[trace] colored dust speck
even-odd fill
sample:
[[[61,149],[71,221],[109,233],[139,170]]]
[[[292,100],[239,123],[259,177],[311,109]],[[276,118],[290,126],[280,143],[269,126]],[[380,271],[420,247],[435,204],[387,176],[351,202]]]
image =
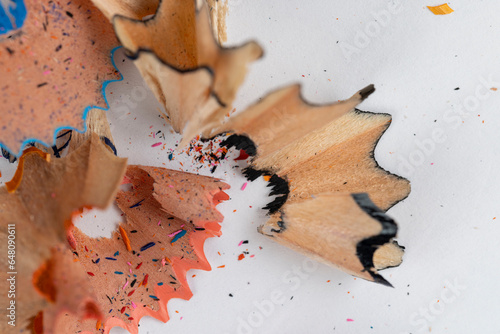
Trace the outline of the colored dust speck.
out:
[[[156,245],[155,244],[154,242],[149,242],[149,243],[141,247],[140,251],[142,252]]]
[[[174,238],[171,242],[172,245],[174,243],[186,234],[187,232],[186,230],[182,230],[177,234],[176,234]]]
[[[168,234],[169,237],[173,237],[182,232],[184,230],[180,229],[182,230],[179,230],[170,234]]]
[[[350,318],[347,318],[346,321],[349,322],[353,322],[354,320]]]
[[[241,148],[240,153],[238,157],[234,159],[234,161],[245,160],[248,158],[249,158],[249,156],[246,152],[246,151],[242,149]]]
[[[132,251],[130,241],[126,232],[121,226],[119,226],[119,230],[122,237],[122,239],[126,247],[127,251]]]
[[[141,204],[145,199],[142,200],[135,204],[129,207],[130,208],[132,208],[139,207]]]
[[[245,257],[245,255],[244,254],[240,254],[238,257],[238,261],[240,261],[244,259]]]

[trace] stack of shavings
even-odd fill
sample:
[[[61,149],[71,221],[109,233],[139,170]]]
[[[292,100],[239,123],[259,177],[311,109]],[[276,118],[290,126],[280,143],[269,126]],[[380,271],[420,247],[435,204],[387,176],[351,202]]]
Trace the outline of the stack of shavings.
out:
[[[244,111],[228,118],[237,92],[246,75],[248,64],[262,56],[262,49],[255,41],[230,49],[219,46],[225,35],[223,20],[227,8],[212,1],[174,0],[74,0],[66,3],[29,1],[25,4],[27,13],[23,26],[0,36],[0,64],[1,90],[0,139],[5,154],[19,163],[12,180],[0,189],[0,252],[7,254],[10,235],[16,233],[16,255],[10,259],[1,257],[2,275],[0,289],[8,291],[7,271],[17,271],[16,328],[0,323],[1,333],[107,333],[116,325],[137,334],[139,321],[145,314],[167,322],[167,302],[172,298],[188,299],[193,295],[186,281],[186,272],[194,268],[210,270],[202,245],[207,238],[218,235],[223,217],[214,207],[229,198],[224,191],[230,186],[217,179],[150,166],[127,166],[126,159],[118,157],[106,116],[107,103],[103,91],[107,83],[120,77],[111,60],[110,53],[121,44],[163,107],[162,116],[183,138],[179,148],[196,145],[193,138],[208,140],[217,136],[224,155],[232,146],[253,159],[243,173],[251,181],[263,176],[271,188],[270,196],[278,195],[267,206],[270,219],[259,228],[259,232],[277,242],[358,277],[390,286],[378,271],[401,263],[403,252],[395,240],[398,225],[384,212],[410,194],[409,181],[381,169],[374,158],[374,147],[391,122],[391,115],[359,111],[356,107],[375,90],[371,84],[346,100],[328,105],[309,105],[300,95],[301,86],[293,85],[275,90]],[[73,225],[72,217],[84,208],[105,208],[115,201],[126,218],[109,239],[90,238]],[[2,307],[10,307],[9,300],[2,299]],[[23,146],[30,147],[18,154]]]

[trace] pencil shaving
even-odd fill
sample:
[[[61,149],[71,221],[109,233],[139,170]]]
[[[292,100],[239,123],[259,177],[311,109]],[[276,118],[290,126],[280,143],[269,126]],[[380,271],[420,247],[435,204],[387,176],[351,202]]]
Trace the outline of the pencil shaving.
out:
[[[367,86],[348,100],[325,106],[312,106],[301,98],[299,86],[292,86],[274,92],[227,122],[217,131],[233,133],[221,145],[244,150],[253,157],[250,166],[243,172],[251,182],[262,175],[272,175],[269,181],[270,195],[277,195],[265,208],[271,215],[271,219],[261,228],[261,232],[288,246],[359,277],[389,285],[376,270],[401,263],[401,249],[388,246],[396,235],[397,225],[392,221],[390,234],[383,227],[384,223],[363,213],[365,224],[353,225],[353,230],[346,230],[345,221],[361,213],[362,206],[353,202],[357,193],[367,193],[371,199],[366,199],[367,206],[378,212],[383,212],[408,195],[410,190],[409,182],[380,168],[374,158],[375,145],[389,125],[391,118],[386,114],[377,114],[360,111],[354,108],[374,91],[374,86]],[[374,237],[385,242],[368,247],[369,252],[359,253],[358,247]],[[311,223],[307,223],[304,217],[294,220],[301,210],[309,212]],[[386,250],[374,258],[375,251],[379,249]],[[332,195],[344,193],[343,197],[338,198]],[[337,212],[335,203],[342,203]],[[286,231],[277,235],[272,231],[281,231]],[[289,221],[294,221],[286,232]],[[312,226],[313,230],[309,230],[306,226]],[[335,236],[343,240],[335,241]],[[338,217],[330,220],[326,217]],[[341,198],[347,202],[339,202]]]
[[[294,203],[286,203],[280,212],[273,215],[259,230],[263,234],[282,244],[307,255],[324,263],[337,267],[355,276],[386,285],[390,285],[376,270],[385,268],[386,259],[390,258],[392,266],[401,263],[402,253],[398,250],[385,248],[384,261],[374,264],[374,254],[380,246],[389,242],[396,235],[397,227],[393,220],[386,215],[379,209],[375,207],[366,194],[347,194],[331,193],[318,195],[313,198]]]
[[[91,315],[98,316],[99,312],[90,312],[82,306],[91,302],[86,298],[90,292],[82,283],[82,276],[65,265],[73,260],[68,261],[65,249],[66,231],[73,213],[83,207],[106,208],[113,200],[125,170],[126,159],[117,158],[102,145],[97,135],[93,135],[84,143],[65,158],[48,160],[45,153],[35,154],[33,149],[20,161],[22,173],[14,192],[9,193],[5,187],[0,188],[0,219],[2,223],[0,234],[2,251],[6,253],[8,229],[9,224],[15,224],[17,230],[24,232],[17,237],[19,245],[17,256],[20,260],[16,264],[17,278],[17,316],[20,328],[25,328],[41,309],[47,312],[43,326],[46,333],[51,333],[61,310],[65,309],[83,318]],[[0,325],[1,332],[6,332],[7,322]],[[69,300],[68,291],[74,291],[73,301]],[[69,280],[75,282],[75,286],[63,285]],[[1,265],[5,268],[9,267],[3,258]],[[2,288],[8,289],[4,286],[8,281],[2,280]],[[51,308],[46,308],[48,301],[52,301]]]
[[[73,132],[68,140],[69,142],[69,147],[68,151],[70,152],[74,150],[91,137],[95,134],[97,134],[101,140],[110,151],[116,155],[117,151],[114,142],[108,120],[107,121],[106,111],[101,109],[94,108],[94,109],[89,110],[85,123],[86,127],[86,131],[82,133],[73,130]]]
[[[218,126],[232,106],[237,90],[245,77],[248,64],[262,56],[262,48],[253,41],[236,48],[222,48],[214,38],[210,22],[207,4],[203,1],[198,8],[195,1],[166,0],[161,2],[154,16],[144,21],[114,14],[112,21],[118,38],[159,100],[165,107],[165,119],[170,122],[175,131],[186,135],[180,146],[184,146],[196,135],[202,133],[207,136],[214,127]]]
[[[121,224],[116,232],[109,239],[103,238],[98,239],[89,237],[75,227],[71,233],[75,241],[74,258],[81,266],[81,271],[86,273],[91,289],[96,294],[98,307],[105,315],[101,320],[91,319],[84,321],[68,314],[60,324],[59,331],[66,333],[99,333],[102,329],[106,334],[113,326],[119,326],[137,334],[140,319],[147,315],[163,321],[168,321],[167,302],[173,298],[190,299],[192,293],[187,283],[186,272],[191,269],[211,270],[203,252],[203,244],[206,239],[220,234],[220,223],[224,217],[214,208],[220,201],[230,199],[224,192],[229,186],[217,179],[155,167],[141,166],[129,166],[125,174],[131,188],[127,191],[120,191],[117,196],[117,205],[126,217],[126,222]]]
[[[112,26],[99,11],[89,1],[77,0],[68,2],[53,2],[49,5],[42,1],[27,1],[27,17],[23,27],[5,37],[0,37],[2,52],[0,59],[0,77],[2,81],[0,123],[7,125],[0,134],[0,143],[16,157],[21,150],[23,145],[34,139],[52,147],[56,129],[69,127],[83,130],[85,109],[91,105],[105,108],[106,104],[101,89],[103,82],[118,78],[110,57],[112,49],[118,45]]]
[[[428,9],[435,15],[445,15],[450,14],[455,11],[446,3],[438,6],[427,6]]]
[[[223,1],[213,0],[207,0],[207,5],[208,3],[212,29],[220,46],[227,41],[227,33],[226,18],[228,14],[228,0]]]

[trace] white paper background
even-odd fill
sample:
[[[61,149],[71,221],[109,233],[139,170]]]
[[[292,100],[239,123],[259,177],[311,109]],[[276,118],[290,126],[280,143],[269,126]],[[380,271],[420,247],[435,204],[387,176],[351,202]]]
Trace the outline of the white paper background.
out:
[[[230,201],[218,206],[225,217],[222,237],[207,241],[205,250],[212,267],[226,266],[209,272],[191,271],[188,275],[194,297],[189,301],[174,300],[169,303],[171,319],[166,325],[148,317],[141,322],[140,333],[427,333],[500,333],[499,251],[500,215],[500,180],[497,175],[500,164],[500,91],[491,91],[492,86],[500,89],[499,1],[452,1],[453,14],[435,17],[425,6],[442,4],[437,2],[385,0],[369,1],[298,1],[230,0],[227,45],[236,45],[250,39],[258,40],[265,49],[265,57],[253,65],[235,106],[239,111],[271,90],[295,82],[302,82],[304,98],[316,104],[346,98],[372,82],[378,90],[360,106],[362,110],[391,113],[394,121],[376,148],[376,157],[380,165],[411,180],[412,191],[409,197],[388,212],[400,223],[399,242],[406,247],[403,265],[381,273],[394,285],[393,289],[360,280],[323,265],[313,265],[302,256],[273,243],[256,232],[256,227],[266,220],[261,209],[269,200],[264,181],[258,180],[241,189],[245,181],[233,160],[237,151],[213,174],[231,184]],[[168,148],[173,148],[179,137],[172,135],[157,112],[158,105],[152,95],[141,96],[141,78],[119,50],[114,57],[125,80],[108,86],[109,116],[119,155],[128,157],[131,164],[152,165],[197,172],[190,157],[175,153],[175,161],[168,161]],[[91,233],[105,233],[119,218],[112,209],[105,214],[88,215],[80,225],[91,226]],[[2,184],[13,175],[14,167],[1,158]],[[245,249],[256,256],[238,262],[237,257]],[[160,130],[165,133],[166,139],[152,138],[151,133]],[[271,308],[268,303],[281,293],[283,297]],[[165,148],[150,146],[159,141],[166,143]],[[210,175],[209,168],[202,168],[199,173]],[[250,240],[247,245],[237,246],[241,240]],[[111,334],[126,333],[116,327]]]

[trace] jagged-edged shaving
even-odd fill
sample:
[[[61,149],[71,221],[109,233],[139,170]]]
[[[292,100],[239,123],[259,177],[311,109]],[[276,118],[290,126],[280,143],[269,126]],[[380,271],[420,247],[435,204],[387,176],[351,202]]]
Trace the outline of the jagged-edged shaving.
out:
[[[350,99],[329,105],[319,106],[312,105],[305,101],[300,94],[301,85],[292,85],[273,92],[269,94],[261,100],[241,113],[233,117],[226,123],[215,130],[213,134],[230,131],[239,134],[246,134],[258,148],[257,159],[261,159],[268,156],[277,151],[282,150],[292,143],[305,138],[312,132],[328,124],[351,111],[373,91],[373,86],[369,86],[353,95]]]
[[[168,321],[167,302],[173,298],[191,299],[192,293],[186,281],[186,272],[191,269],[211,270],[203,251],[203,244],[206,239],[220,234],[220,227],[218,223],[224,218],[215,208],[218,203],[229,198],[224,192],[229,186],[217,179],[161,168],[141,166],[129,166],[125,179],[131,190],[118,192],[117,204],[126,216],[126,222],[120,226],[110,239],[98,239],[90,238],[75,228],[70,238],[74,251],[74,257],[81,265],[97,298],[97,304],[106,316],[100,321],[93,320],[83,321],[69,315],[59,325],[59,331],[66,333],[99,333],[102,329],[106,334],[113,326],[120,326],[134,334],[138,333],[138,323],[142,317],[148,315],[163,321]]]
[[[218,126],[230,108],[239,87],[242,83],[246,74],[247,64],[259,58],[262,54],[262,48],[253,41],[236,48],[222,48],[214,38],[210,23],[207,4],[203,1],[198,9],[195,0],[162,0],[154,16],[143,21],[132,16],[113,15],[113,23],[117,36],[149,85],[165,108],[165,118],[170,121],[175,131],[185,133],[184,145],[196,135],[202,132],[208,134],[212,128]]]
[[[15,180],[9,186],[10,193],[6,187],[0,188],[0,251],[7,255],[8,237],[12,233],[10,227],[15,226],[16,244],[16,263],[13,271],[17,272],[16,307],[17,329],[27,327],[40,310],[45,309],[46,315],[43,322],[39,318],[35,323],[39,327],[43,325],[46,334],[51,334],[55,322],[62,309],[83,318],[87,316],[98,316],[99,313],[88,298],[89,294],[81,280],[82,275],[71,269],[73,261],[69,253],[69,261],[63,243],[66,239],[66,228],[70,223],[73,212],[84,207],[106,208],[113,200],[126,168],[126,159],[117,158],[101,143],[97,135],[93,135],[84,143],[65,158],[57,159],[48,159],[46,154],[34,148],[28,151],[20,161]],[[7,271],[1,274],[0,286],[4,291],[8,291]],[[0,332],[7,333],[12,329],[5,321],[0,324]],[[1,268],[9,268],[8,257],[3,257],[0,261]],[[73,300],[69,300],[68,291],[72,291]],[[8,303],[10,299],[4,298],[2,303]],[[50,301],[51,307],[45,308]]]
[[[280,213],[273,214],[268,222],[259,228],[260,232],[289,247],[328,264],[333,265],[353,275],[387,285],[391,285],[384,278],[377,273],[373,260],[373,254],[382,245],[388,242],[396,235],[397,227],[394,221],[379,209],[375,207],[366,194],[361,194],[331,193],[329,194],[319,195],[314,198],[294,203],[286,203]],[[389,254],[391,262],[398,265],[401,261],[402,252]]]
[[[249,154],[254,156],[249,167],[244,172],[249,180],[253,180],[262,175],[270,176],[271,195],[279,195],[266,207],[273,216],[266,225],[274,225],[282,221],[280,216],[296,204],[302,208],[320,203],[326,205],[325,212],[335,207],[326,203],[335,194],[367,193],[375,205],[386,210],[407,196],[410,190],[409,182],[380,168],[374,158],[374,150],[377,142],[389,125],[391,118],[388,114],[377,114],[360,111],[354,108],[375,90],[371,84],[346,101],[324,106],[313,106],[304,101],[300,96],[300,90],[298,86],[287,87],[272,93],[240,114],[230,120],[216,131],[234,133],[221,144],[246,150]],[[348,262],[340,262],[330,256],[326,256],[330,251],[326,242],[321,243],[321,249],[314,247],[315,232],[303,228],[303,237],[310,246],[304,245],[298,248],[309,254],[313,253],[328,263],[366,279],[383,282],[381,278],[372,274],[378,269],[399,264],[402,255],[399,247],[385,246],[391,243],[397,229],[394,223],[394,233],[382,243],[376,245],[373,251],[380,248],[377,268],[373,262],[374,252],[370,252],[369,260],[353,251]],[[359,241],[364,237],[373,237],[378,233],[367,225],[365,231],[361,223],[355,227],[358,234],[346,235],[344,237]],[[329,221],[330,233],[343,233],[343,226],[335,221]],[[326,223],[312,216],[311,220],[322,226]],[[321,201],[310,201],[318,195],[327,196]],[[355,206],[346,205],[344,214],[349,215],[347,211]],[[290,234],[292,238],[298,238],[298,234]],[[295,244],[292,240],[289,245]]]
[[[26,1],[27,17],[24,26],[6,37],[0,37],[0,123],[2,127],[0,135],[0,143],[16,156],[20,152],[22,145],[33,139],[43,142],[49,146],[53,145],[56,129],[62,128],[83,128],[86,108],[91,105],[107,108],[102,92],[102,86],[105,81],[119,78],[110,56],[112,49],[118,45],[112,26],[90,1],[83,0],[61,1]]]

